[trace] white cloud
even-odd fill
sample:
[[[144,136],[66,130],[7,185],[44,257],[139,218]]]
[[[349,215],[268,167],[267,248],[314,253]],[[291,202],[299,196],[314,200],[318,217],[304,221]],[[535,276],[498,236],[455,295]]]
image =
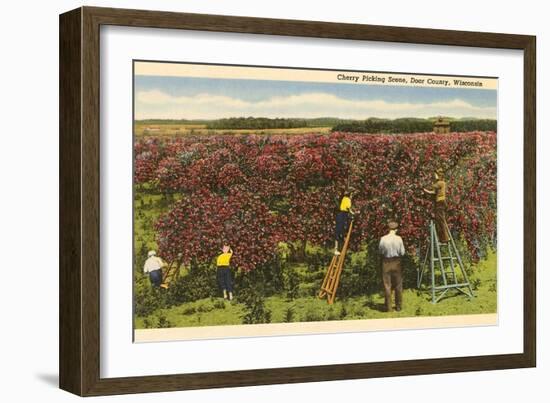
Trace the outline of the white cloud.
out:
[[[496,118],[496,107],[478,107],[459,99],[442,102],[425,103],[389,102],[382,100],[366,100],[360,101],[345,99],[332,94],[324,93],[306,93],[282,97],[274,97],[256,102],[247,101],[227,96],[204,93],[193,96],[173,96],[158,90],[139,91],[136,96],[136,119],[152,118],[173,119],[213,119],[240,116],[287,117],[300,117],[309,118],[326,116],[355,119],[364,119],[370,117],[392,118],[405,117],[427,117],[441,115],[461,117]]]

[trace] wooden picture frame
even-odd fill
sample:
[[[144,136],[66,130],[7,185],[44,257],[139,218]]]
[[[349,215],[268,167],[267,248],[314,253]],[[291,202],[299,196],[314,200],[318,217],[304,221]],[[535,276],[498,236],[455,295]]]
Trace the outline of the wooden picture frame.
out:
[[[85,396],[289,383],[502,369],[532,367],[536,365],[536,148],[535,134],[536,92],[536,42],[534,36],[319,22],[101,8],[83,7],[60,15],[60,316],[60,388],[78,395]],[[524,301],[523,354],[512,354],[315,366],[116,378],[100,378],[100,309],[99,302],[100,280],[99,272],[100,224],[99,119],[100,29],[103,25],[213,31],[223,33],[243,33],[426,44],[522,50],[524,63],[524,200],[523,291]]]

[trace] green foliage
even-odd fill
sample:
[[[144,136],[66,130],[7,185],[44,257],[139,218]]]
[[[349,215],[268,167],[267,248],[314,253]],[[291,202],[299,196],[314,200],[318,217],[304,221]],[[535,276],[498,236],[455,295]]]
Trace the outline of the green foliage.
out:
[[[297,128],[306,127],[306,123],[305,120],[299,119],[290,119],[278,118],[274,119],[257,117],[235,117],[231,118],[221,119],[207,123],[207,129],[257,129],[280,128]]]
[[[153,323],[152,319],[146,318],[143,320],[143,327],[147,329],[154,328],[155,328],[156,324],[157,323]]]
[[[280,242],[278,245],[277,250],[277,254],[280,258],[282,262],[286,262],[290,255],[291,251],[291,250],[288,243],[284,242]]]
[[[140,245],[138,250],[136,250],[135,257],[135,268],[136,274],[143,274],[142,269],[147,258],[147,256],[148,250],[145,242],[142,237],[138,240],[138,244]]]
[[[135,123],[142,125],[179,125],[183,126],[188,125],[206,125],[207,129],[254,129],[281,128],[323,127],[331,127],[339,123],[351,121],[348,120],[330,117],[324,117],[305,119],[290,118],[284,119],[259,118],[251,117],[232,117],[234,118],[216,119],[209,120],[201,119],[152,119],[136,120]]]
[[[192,315],[196,313],[197,311],[196,307],[194,306],[188,306],[190,307],[185,307],[182,312],[183,315]]]
[[[347,298],[361,295],[370,294],[376,292],[380,289],[381,280],[380,273],[380,261],[378,257],[378,241],[365,245],[365,252],[349,262],[346,262],[344,270],[339,287],[338,294],[340,298]]]
[[[239,302],[244,304],[245,308],[245,312],[242,318],[242,323],[246,324],[271,323],[271,311],[265,307],[265,302],[264,293],[262,292],[265,288],[261,286],[258,286],[254,279],[257,276],[255,272],[248,273],[243,275],[241,281],[241,285],[239,289],[238,300]]]
[[[165,315],[161,314],[159,317],[158,322],[156,327],[159,328],[168,328],[173,327],[173,324],[167,319]]]
[[[264,296],[269,296],[283,291],[285,286],[285,282],[283,274],[283,268],[284,264],[282,259],[278,256],[266,263],[258,265],[254,271],[250,272],[238,272],[234,277],[235,290],[240,294],[242,293],[241,289],[245,289],[252,287],[252,285],[257,292]]]
[[[341,307],[339,315],[340,319],[343,320],[348,316],[348,312],[345,305],[343,304]]]
[[[206,126],[209,129],[282,129],[332,126],[346,121],[335,118],[296,119],[298,118],[275,118],[253,117],[233,117],[209,121]]]
[[[284,272],[285,286],[285,290],[287,299],[292,300],[296,299],[298,297],[300,288],[300,278],[294,267],[288,265]]]
[[[305,322],[312,322],[321,321],[325,320],[325,315],[323,311],[313,308],[315,307],[311,307],[306,310],[305,314],[302,319]]]
[[[370,118],[363,121],[354,121],[349,123],[339,124],[333,127],[332,131],[356,133],[389,133],[422,132],[431,132],[433,129],[433,122],[426,119],[417,119],[409,118],[392,120],[388,119]]]
[[[332,257],[331,255],[327,255],[324,249],[319,248],[309,252],[306,257],[305,261],[307,265],[308,271],[315,272],[324,269],[329,263]]]
[[[294,321],[295,316],[295,312],[294,307],[290,306],[285,310],[284,315],[284,322],[286,323],[290,323]]]
[[[326,320],[339,320],[340,318],[340,314],[332,307],[330,307],[328,311],[326,316]]]
[[[450,122],[450,128],[452,132],[457,132],[480,131],[492,131],[496,132],[497,128],[497,121],[489,119],[479,119],[475,120],[456,120]]]
[[[258,294],[248,296],[245,301],[246,312],[243,316],[242,324],[252,324],[271,323],[271,311],[265,308],[265,300],[262,296]]]
[[[178,278],[171,283],[167,291],[166,302],[168,306],[177,305],[185,302],[189,302],[219,294],[216,282],[216,269],[210,265],[203,264],[203,265],[196,264],[191,266],[187,274]]]
[[[332,132],[367,133],[371,134],[386,133],[409,133],[432,132],[434,127],[434,122],[432,119],[410,118],[388,119],[370,118],[362,121],[354,121],[337,124],[332,128]],[[468,120],[450,120],[450,132],[490,131],[496,131],[497,127],[496,120],[484,119],[472,119]]]
[[[164,306],[164,291],[158,288],[154,288],[150,286],[143,286],[135,290],[134,301],[134,311],[137,316],[145,316],[149,315],[154,312],[158,309]]]
[[[403,287],[412,289],[416,288],[417,282],[417,270],[421,262],[417,261],[419,260],[409,255],[405,255],[401,260],[403,281]],[[380,281],[381,284],[381,278]]]

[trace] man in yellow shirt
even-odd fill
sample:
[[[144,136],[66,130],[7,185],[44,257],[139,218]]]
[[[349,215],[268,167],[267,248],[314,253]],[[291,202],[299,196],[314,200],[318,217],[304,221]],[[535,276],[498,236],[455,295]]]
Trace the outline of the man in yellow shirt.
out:
[[[231,301],[233,298],[233,290],[230,265],[230,262],[233,252],[229,245],[224,245],[222,249],[222,253],[217,258],[217,279],[220,289],[222,289],[224,299],[228,299]]]
[[[440,243],[445,243],[449,242],[449,238],[446,221],[446,212],[447,208],[446,203],[446,183],[443,176],[444,173],[442,169],[437,169],[434,173],[435,182],[430,186],[432,187],[423,190],[434,197],[434,211],[436,231],[438,239]]]
[[[352,210],[352,201],[353,191],[346,191],[343,195],[340,204],[336,217],[335,240],[335,246],[334,255],[340,255],[339,247],[340,249],[344,243],[345,234],[349,226],[349,223],[351,219],[351,215],[355,213]]]

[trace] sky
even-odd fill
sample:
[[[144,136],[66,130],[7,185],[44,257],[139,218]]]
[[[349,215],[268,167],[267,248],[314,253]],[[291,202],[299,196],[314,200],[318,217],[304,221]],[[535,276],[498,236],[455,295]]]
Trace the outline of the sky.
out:
[[[334,117],[345,119],[365,119],[370,117],[389,118],[411,117],[424,118],[435,116],[468,117],[497,119],[497,90],[463,88],[435,88],[380,85],[263,80],[147,76],[136,75],[135,80],[135,119],[214,119],[245,116],[276,118],[301,118]]]

